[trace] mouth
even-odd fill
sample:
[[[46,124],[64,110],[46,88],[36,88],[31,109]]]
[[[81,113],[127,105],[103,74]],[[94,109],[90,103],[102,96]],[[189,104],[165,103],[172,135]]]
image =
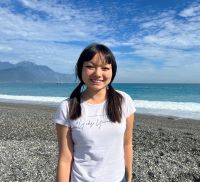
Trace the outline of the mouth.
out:
[[[98,84],[98,83],[102,83],[104,81],[100,79],[90,79],[92,82]]]

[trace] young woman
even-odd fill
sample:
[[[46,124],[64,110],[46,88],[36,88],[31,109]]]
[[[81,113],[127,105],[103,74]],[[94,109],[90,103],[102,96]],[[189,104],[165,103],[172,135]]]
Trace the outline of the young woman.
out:
[[[131,182],[132,174],[132,134],[134,122],[134,116],[135,108],[131,97],[127,94],[121,91],[114,90],[111,84],[116,74],[117,68],[115,59],[110,49],[101,44],[91,44],[83,50],[76,64],[76,74],[80,82],[79,84],[71,94],[70,98],[62,102],[58,108],[55,116],[55,120],[58,140],[59,152],[59,156],[57,170],[57,182],[120,182],[122,181]]]

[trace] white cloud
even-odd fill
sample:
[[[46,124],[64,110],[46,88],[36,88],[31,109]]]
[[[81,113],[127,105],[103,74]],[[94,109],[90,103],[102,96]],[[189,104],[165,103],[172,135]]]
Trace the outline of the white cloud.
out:
[[[0,61],[10,61],[14,63],[21,61],[32,61],[39,64],[45,64],[57,71],[64,72],[73,72],[75,63],[84,45],[90,42],[100,42],[105,44],[112,49],[118,61],[119,67],[118,72],[122,80],[152,82],[161,79],[165,81],[172,80],[174,76],[176,81],[183,79],[184,80],[200,77],[196,67],[200,66],[198,63],[200,55],[200,4],[194,3],[180,11],[171,10],[149,14],[144,13],[142,17],[137,14],[136,6],[132,5],[123,4],[123,7],[118,7],[117,3],[110,3],[114,6],[106,8],[108,12],[104,12],[102,7],[91,8],[84,6],[76,7],[68,1],[62,1],[63,3],[59,4],[54,0],[17,0],[23,8],[23,13],[17,10],[10,0],[7,0],[0,9]],[[115,13],[121,11],[121,9],[130,11],[122,18]],[[190,74],[192,68],[195,72]],[[180,72],[184,70],[185,75]]]
[[[15,63],[22,61],[31,61],[40,64],[45,64],[57,71],[64,72],[73,72],[73,68],[81,49],[79,45],[70,42],[82,42],[82,43],[99,39],[99,34],[105,33],[105,36],[110,29],[103,23],[104,15],[100,12],[96,10],[92,11],[88,11],[84,9],[75,9],[70,4],[64,5],[60,5],[53,1],[40,1],[36,0],[32,1],[25,0],[21,0],[24,9],[24,13],[17,11],[13,11],[12,2],[7,1],[6,6],[0,8],[0,61],[9,61]],[[99,21],[103,22],[100,25],[95,23]],[[40,15],[45,15],[45,18]]]
[[[33,62],[37,64],[47,65],[56,71],[66,73],[73,73],[74,71],[75,62],[76,62],[81,51],[81,48],[78,46],[74,46],[58,44],[51,43],[47,42],[45,43],[31,42],[27,47],[27,42],[25,41],[15,41],[15,44],[9,43],[12,45],[8,48],[13,50],[11,55],[9,51],[5,52],[5,50],[3,54],[0,54],[0,61],[8,61],[14,63],[16,63],[22,61],[29,61]],[[0,47],[0,52],[2,52],[1,48]]]
[[[145,59],[146,61],[159,60],[163,62],[163,66],[175,66],[175,67],[184,65],[188,65],[195,62],[199,61],[200,39],[200,21],[190,21],[190,17],[188,20],[177,19],[176,16],[178,12],[170,11],[169,13],[165,12],[163,16],[162,12],[160,16],[146,18],[140,25],[141,30],[138,34],[134,34],[130,40],[128,41],[130,45],[132,44],[133,51],[134,55]],[[200,14],[197,16],[200,17]]]
[[[178,82],[199,83],[200,73],[198,70],[200,69],[200,21],[199,5],[195,3],[179,13],[178,11],[170,11],[151,16],[141,17],[136,20],[138,23],[140,29],[138,32],[134,32],[131,38],[126,42],[121,44],[121,46],[128,46],[132,47],[132,58],[130,54],[127,57],[123,59],[119,65],[120,72],[117,77],[117,81],[123,81],[123,80],[135,82],[170,82],[174,83]],[[178,18],[176,17],[181,14],[185,18]],[[122,54],[118,51],[117,54],[122,58]]]
[[[69,41],[92,40],[98,38],[98,35],[103,34],[107,34],[111,29],[107,27],[104,23],[104,16],[99,10],[88,11],[84,9],[77,9],[73,8],[70,4],[64,5],[59,5],[52,1],[40,1],[36,0],[32,1],[25,0],[21,0],[21,2],[27,9],[26,13],[21,14],[12,11],[8,8],[0,8],[0,25],[1,23],[0,31],[5,38],[6,36],[13,40],[14,38],[21,39],[29,40],[62,41]],[[46,18],[40,17],[43,13]],[[97,22],[102,22],[99,24],[95,23]]]
[[[200,5],[197,3],[193,3],[193,4],[179,13],[180,16],[184,17],[199,16],[200,14]]]
[[[155,67],[150,63],[146,62],[142,62],[140,66],[137,66],[139,65],[135,63],[131,62],[125,62],[122,64],[128,65],[124,68],[119,67],[119,71],[117,74],[115,81],[118,82],[125,82],[146,83],[200,83],[199,79],[200,77],[200,72],[198,71],[200,67],[200,63],[194,63],[186,66],[186,65],[182,66],[181,68],[177,69],[177,67],[165,67],[161,69],[158,69]]]
[[[12,47],[6,45],[0,44],[0,52],[9,52],[13,50]]]

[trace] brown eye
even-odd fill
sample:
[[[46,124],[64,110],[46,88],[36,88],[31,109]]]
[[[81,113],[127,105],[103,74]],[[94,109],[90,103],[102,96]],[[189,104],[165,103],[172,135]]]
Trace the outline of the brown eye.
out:
[[[95,68],[94,67],[94,66],[87,65],[86,68],[91,69]]]
[[[111,69],[107,67],[103,67],[102,69],[103,71],[107,71]]]

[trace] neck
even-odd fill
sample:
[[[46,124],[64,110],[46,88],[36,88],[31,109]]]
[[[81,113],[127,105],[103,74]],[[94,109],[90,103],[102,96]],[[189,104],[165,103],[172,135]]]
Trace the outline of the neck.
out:
[[[97,104],[102,102],[106,100],[107,94],[107,90],[106,88],[101,90],[96,91],[92,90],[91,90],[87,88],[82,94],[82,96],[83,100],[87,101],[89,103],[93,104]]]

